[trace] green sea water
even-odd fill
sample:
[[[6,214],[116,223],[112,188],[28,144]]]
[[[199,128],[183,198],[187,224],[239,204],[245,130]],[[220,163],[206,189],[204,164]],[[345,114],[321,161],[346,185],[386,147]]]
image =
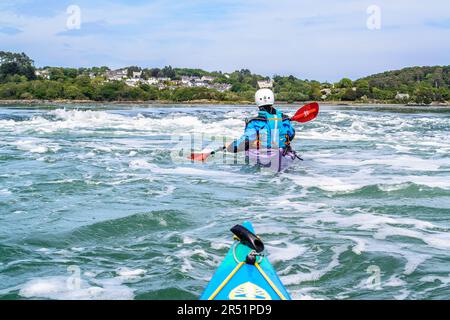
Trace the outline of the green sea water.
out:
[[[238,137],[243,131],[244,119],[256,114],[256,108],[247,106],[56,106],[0,106],[0,299],[198,299],[232,242],[229,229],[235,224],[250,220],[265,242],[269,258],[294,299],[450,299],[450,113],[448,108],[425,109],[380,107],[350,107],[324,106],[315,122],[296,124],[297,133],[294,146],[305,161],[297,162],[284,173],[276,174],[217,160],[201,164],[173,161],[173,152],[177,145],[174,138],[204,132],[206,141],[213,136]],[[284,112],[293,114],[297,108],[282,106]]]

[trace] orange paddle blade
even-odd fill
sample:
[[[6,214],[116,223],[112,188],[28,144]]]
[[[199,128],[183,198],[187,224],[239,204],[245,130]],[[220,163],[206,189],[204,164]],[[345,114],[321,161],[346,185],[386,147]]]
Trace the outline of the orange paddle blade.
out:
[[[201,162],[207,161],[205,160],[211,155],[208,153],[192,153],[189,158],[191,160]]]

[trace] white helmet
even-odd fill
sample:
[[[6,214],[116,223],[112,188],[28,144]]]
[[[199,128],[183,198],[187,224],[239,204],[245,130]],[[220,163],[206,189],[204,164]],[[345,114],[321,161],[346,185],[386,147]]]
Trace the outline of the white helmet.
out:
[[[266,106],[270,105],[270,106],[274,105],[274,93],[269,89],[261,89],[257,91],[255,95],[255,101],[257,106],[259,107]]]

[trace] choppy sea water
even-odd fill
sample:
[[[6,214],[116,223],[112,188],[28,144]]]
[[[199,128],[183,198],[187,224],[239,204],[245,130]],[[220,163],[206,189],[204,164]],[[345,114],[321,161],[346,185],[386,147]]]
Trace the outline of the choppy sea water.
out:
[[[450,295],[450,116],[448,109],[408,110],[397,108],[364,108],[323,107],[317,120],[297,126],[297,138],[294,145],[304,158],[281,174],[262,172],[241,165],[223,164],[214,161],[205,164],[175,163],[171,160],[172,137],[200,133],[238,137],[242,131],[245,118],[255,114],[255,108],[227,106],[134,106],[88,107],[84,106],[36,107],[2,106],[0,110],[0,299],[197,299],[232,243],[229,229],[235,224],[250,220],[264,240],[272,263],[294,299],[449,299]],[[293,114],[296,108],[282,107],[285,112]]]

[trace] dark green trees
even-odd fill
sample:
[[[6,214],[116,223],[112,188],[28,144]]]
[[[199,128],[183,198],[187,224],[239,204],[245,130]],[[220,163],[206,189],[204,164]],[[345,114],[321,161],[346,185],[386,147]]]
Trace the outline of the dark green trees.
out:
[[[36,78],[35,73],[34,62],[24,53],[15,53],[0,51],[0,83],[8,82],[11,81],[14,76],[24,76],[28,80],[33,80]]]

